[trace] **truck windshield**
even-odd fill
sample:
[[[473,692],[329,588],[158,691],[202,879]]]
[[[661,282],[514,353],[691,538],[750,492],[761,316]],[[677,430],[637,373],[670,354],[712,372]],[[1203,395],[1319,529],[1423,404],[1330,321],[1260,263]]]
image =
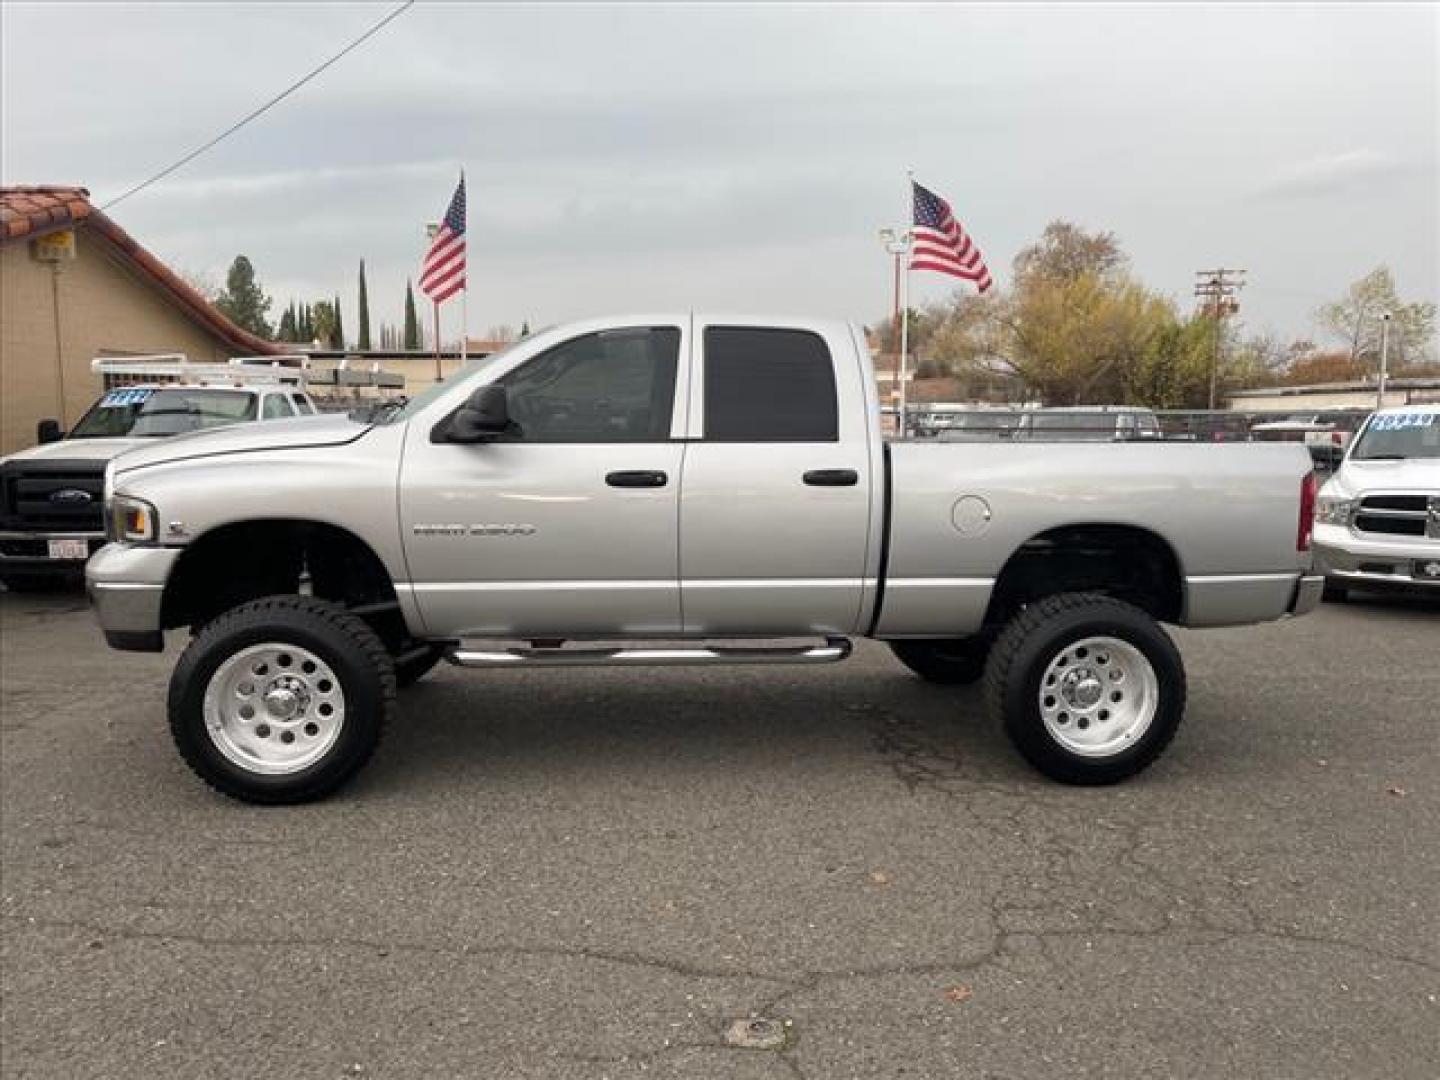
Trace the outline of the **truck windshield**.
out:
[[[154,391],[140,408],[128,434],[134,437],[151,437],[166,436],[255,419],[257,395],[249,392],[217,389],[170,389]]]
[[[1427,413],[1416,412],[1375,416],[1355,446],[1352,458],[1358,460],[1425,458],[1440,458],[1440,413]]]

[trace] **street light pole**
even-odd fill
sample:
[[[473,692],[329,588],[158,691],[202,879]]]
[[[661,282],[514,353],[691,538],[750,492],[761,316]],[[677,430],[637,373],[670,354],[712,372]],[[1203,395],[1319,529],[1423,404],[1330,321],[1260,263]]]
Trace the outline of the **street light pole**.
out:
[[[1382,337],[1376,406],[1377,410],[1385,407],[1384,399],[1388,370],[1388,346],[1389,326],[1392,316],[1387,310],[1380,315]]]
[[[895,349],[893,400],[897,408],[896,430],[898,435],[903,435],[905,391],[905,344],[903,340],[902,319],[902,261],[909,249],[910,235],[908,229],[882,228],[879,234],[885,249],[893,258],[894,278],[891,333],[892,345]]]

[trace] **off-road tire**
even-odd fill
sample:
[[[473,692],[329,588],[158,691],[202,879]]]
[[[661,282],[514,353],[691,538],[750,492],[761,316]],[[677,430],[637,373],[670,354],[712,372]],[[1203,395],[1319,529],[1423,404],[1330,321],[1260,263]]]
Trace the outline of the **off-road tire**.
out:
[[[431,646],[427,651],[394,659],[394,668],[397,689],[404,689],[413,685],[430,672],[444,656],[444,649],[440,646]]]
[[[1044,775],[1063,784],[1104,785],[1130,778],[1154,762],[1173,739],[1183,715],[1186,693],[1186,678],[1180,654],[1167,634],[1153,618],[1135,606],[1098,593],[1064,593],[1028,605],[1012,618],[997,639],[988,659],[984,688],[987,705],[1021,755]],[[1087,757],[1068,750],[1048,732],[1040,707],[1040,684],[1052,660],[1070,643],[1094,636],[1117,638],[1138,650],[1152,667],[1158,690],[1155,712],[1147,728],[1129,746],[1105,757]]]
[[[929,682],[945,685],[970,685],[983,679],[991,643],[987,638],[974,637],[959,639],[923,639],[897,640],[889,642],[890,648],[897,659],[914,673]]]
[[[299,595],[279,595],[248,602],[226,611],[199,630],[177,662],[169,685],[168,710],[171,732],[181,756],[200,778],[219,792],[242,801],[261,804],[294,804],[322,798],[339,788],[369,760],[379,744],[394,707],[396,681],[392,661],[381,641],[365,622],[333,603]],[[213,673],[232,655],[250,646],[270,642],[292,643],[323,658],[338,678],[345,697],[344,721],[334,745],[321,757],[300,772],[271,776],[243,768],[223,755],[207,732],[203,701]]]

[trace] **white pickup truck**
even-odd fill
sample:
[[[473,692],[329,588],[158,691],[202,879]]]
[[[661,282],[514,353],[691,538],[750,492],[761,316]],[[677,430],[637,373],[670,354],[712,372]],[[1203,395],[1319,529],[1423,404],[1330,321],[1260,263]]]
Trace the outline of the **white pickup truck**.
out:
[[[237,799],[276,803],[318,798],[339,786],[371,757],[400,687],[419,679],[440,659],[480,670],[594,664],[826,663],[845,659],[853,636],[882,638],[918,676],[944,684],[986,680],[987,698],[1021,753],[1047,776],[1070,783],[1114,783],[1152,763],[1174,736],[1186,700],[1182,660],[1160,623],[1210,627],[1277,619],[1313,608],[1323,581],[1309,571],[1315,480],[1302,447],[1141,443],[886,443],[862,332],[843,322],[684,315],[599,319],[546,330],[480,362],[396,409],[187,435],[119,457],[106,474],[113,540],[88,563],[89,593],[110,644],[120,649],[159,650],[170,627],[193,631],[169,684],[169,720],[180,754],[205,781]]]
[[[39,423],[39,444],[0,459],[0,581],[10,591],[37,591],[79,581],[88,557],[104,543],[103,479],[107,463],[120,453],[184,432],[229,424],[314,415],[317,407],[302,385],[303,371],[279,366],[274,360],[301,362],[303,357],[241,358],[225,363],[191,363],[181,354],[151,357],[95,358],[91,370],[109,380],[129,380],[104,392],[66,434],[53,419]]]

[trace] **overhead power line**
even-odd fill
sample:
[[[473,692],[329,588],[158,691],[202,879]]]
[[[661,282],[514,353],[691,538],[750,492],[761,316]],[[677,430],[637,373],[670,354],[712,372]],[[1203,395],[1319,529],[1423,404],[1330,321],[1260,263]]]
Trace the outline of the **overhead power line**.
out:
[[[216,136],[172,164],[103,204],[99,209],[107,210],[135,194],[178,170],[247,125],[322,73],[412,7],[416,0],[406,0],[394,10],[338,52]]]

